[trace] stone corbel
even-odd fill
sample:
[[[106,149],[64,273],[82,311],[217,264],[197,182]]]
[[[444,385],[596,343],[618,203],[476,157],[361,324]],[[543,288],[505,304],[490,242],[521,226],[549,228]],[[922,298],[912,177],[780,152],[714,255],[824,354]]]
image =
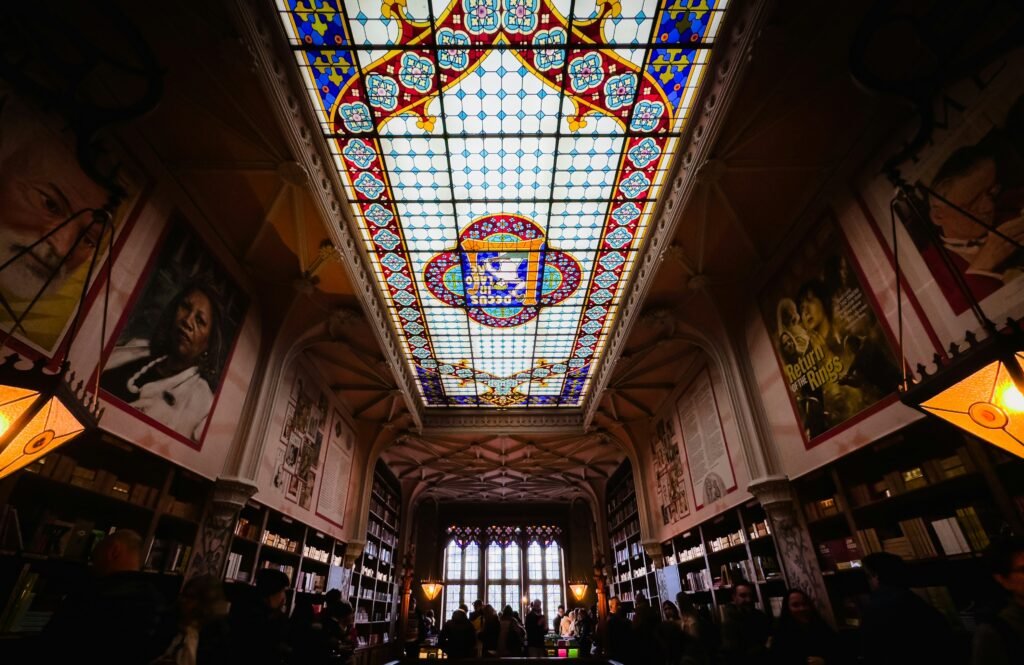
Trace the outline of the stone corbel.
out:
[[[353,567],[356,559],[362,554],[366,544],[366,540],[353,540],[346,543],[344,558],[344,567],[349,568]]]

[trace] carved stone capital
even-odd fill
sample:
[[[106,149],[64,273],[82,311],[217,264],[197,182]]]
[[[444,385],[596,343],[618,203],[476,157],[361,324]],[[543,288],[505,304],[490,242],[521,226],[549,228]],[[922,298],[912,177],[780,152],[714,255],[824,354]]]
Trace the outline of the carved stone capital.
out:
[[[366,544],[366,540],[353,540],[346,543],[346,546],[344,556],[344,567],[349,568],[354,566],[355,560],[362,554]]]
[[[221,476],[215,481],[212,502],[215,508],[231,511],[237,513],[258,490],[257,486],[252,480],[236,477],[229,477]]]
[[[642,540],[642,545],[646,554],[653,562],[656,568],[660,568],[663,560],[663,556],[662,543],[657,540]]]
[[[749,491],[756,497],[761,505],[767,509],[770,506],[778,504],[791,504],[794,497],[791,482],[787,476],[777,475],[765,476],[752,480],[748,487]]]

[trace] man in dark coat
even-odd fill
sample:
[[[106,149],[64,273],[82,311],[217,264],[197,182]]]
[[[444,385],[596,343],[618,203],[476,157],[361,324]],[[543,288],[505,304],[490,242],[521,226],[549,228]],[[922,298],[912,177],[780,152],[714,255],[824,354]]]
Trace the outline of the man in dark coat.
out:
[[[475,656],[476,646],[476,631],[463,610],[457,610],[452,613],[452,618],[445,623],[440,633],[438,645],[447,655],[449,659],[467,658]]]

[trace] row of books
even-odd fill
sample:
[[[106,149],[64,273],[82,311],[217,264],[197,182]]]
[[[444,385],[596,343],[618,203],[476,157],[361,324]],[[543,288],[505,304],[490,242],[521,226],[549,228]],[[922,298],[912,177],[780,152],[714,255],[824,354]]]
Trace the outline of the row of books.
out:
[[[902,536],[880,540],[874,527],[858,531],[858,538],[867,553],[883,551],[894,553],[909,559],[920,558],[932,558],[938,556],[938,551],[935,546],[936,539],[944,555],[950,555],[983,551],[988,547],[990,540],[974,508],[970,506],[956,509],[956,516],[929,521],[935,536],[933,540],[923,518],[914,518],[898,522]]]
[[[838,497],[834,495],[833,496],[818,500],[807,502],[804,506],[805,515],[809,521],[816,521],[839,513],[839,508]]]
[[[705,568],[694,571],[681,575],[681,583],[684,590],[689,592],[704,591],[709,591],[712,587],[712,579],[709,571]]]
[[[299,572],[295,585],[296,590],[311,593],[322,592],[326,590],[326,584],[327,580],[325,575],[313,572]]]
[[[298,540],[286,537],[268,530],[263,532],[262,541],[263,544],[293,553],[298,553],[300,544]]]
[[[966,447],[960,447],[954,455],[942,458],[929,459],[916,466],[901,470],[890,471],[874,482],[853,484],[849,489],[850,499],[854,506],[860,506],[967,474],[976,472],[976,466]]]
[[[303,546],[303,556],[310,559],[323,563],[327,563],[330,558],[330,553],[326,550],[308,544]]]
[[[28,551],[48,557],[83,561],[87,560],[97,543],[107,535],[107,531],[97,527],[95,522],[83,518],[73,522],[58,519],[47,513],[40,522],[29,543]]]
[[[392,560],[392,550],[385,547],[380,547],[372,541],[368,541],[365,546],[364,551],[365,555],[372,558],[379,558],[382,562],[390,564]]]
[[[262,568],[276,569],[285,573],[290,581],[292,580],[295,572],[295,566],[287,564],[282,564],[265,560],[261,564]]]
[[[379,517],[386,527],[393,530],[397,530],[396,517],[396,513],[395,509],[388,506],[375,498],[371,498],[370,508],[370,512]]]
[[[368,525],[368,533],[380,539],[385,544],[394,546],[397,538],[395,534],[383,528],[380,522],[370,518]]]
[[[225,577],[229,580],[234,580],[242,582],[249,582],[250,572],[242,570],[243,560],[242,554],[234,552],[230,552],[228,556]]]
[[[382,482],[375,477],[372,486],[373,492],[377,494],[385,505],[393,510],[397,510],[398,506],[398,499],[390,489]]]
[[[744,531],[741,529],[708,541],[711,551],[715,552],[743,544],[745,541]]]
[[[630,521],[621,528],[612,533],[611,538],[612,545],[615,545],[624,542],[629,538],[639,532],[639,521]]]
[[[720,567],[720,574],[716,581],[716,587],[731,587],[737,582],[754,580],[756,576],[752,562],[748,560],[742,560],[725,564]]]
[[[258,541],[260,537],[261,525],[255,523],[243,517],[239,517],[234,530],[235,535],[253,541]]]
[[[762,582],[781,578],[782,574],[777,560],[773,555],[753,556],[753,566],[755,575],[753,581]]]
[[[377,592],[370,588],[360,588],[358,598],[379,602],[387,602],[389,599],[389,594],[384,592]]]
[[[50,453],[25,467],[25,471],[49,478],[55,481],[71,484],[98,493],[152,509],[156,508],[160,490],[144,483],[131,483],[118,478],[114,473],[104,469],[95,469],[79,466],[74,458],[56,453]]]
[[[627,518],[636,513],[637,507],[635,498],[629,498],[622,506],[610,513],[609,518],[609,524],[617,525]]]
[[[610,516],[624,501],[632,499],[635,494],[635,487],[631,476],[627,476],[624,481],[615,491],[608,501],[608,511]]]
[[[750,540],[754,540],[771,535],[771,530],[767,519],[759,521],[753,522],[749,527],[748,533]]]
[[[178,541],[168,539],[154,538],[147,556],[145,566],[148,569],[178,574],[184,572],[192,551],[192,546]]]
[[[675,565],[703,558],[705,553],[703,544],[698,544],[685,550],[678,551],[666,557],[666,565]]]
[[[390,637],[388,633],[384,632],[385,633],[371,633],[368,635],[363,635],[361,634],[357,636],[357,646],[362,647],[373,646],[379,644],[385,644],[389,642]]]
[[[644,554],[643,546],[637,541],[615,551],[615,563],[620,564],[626,562],[632,557],[638,557]]]

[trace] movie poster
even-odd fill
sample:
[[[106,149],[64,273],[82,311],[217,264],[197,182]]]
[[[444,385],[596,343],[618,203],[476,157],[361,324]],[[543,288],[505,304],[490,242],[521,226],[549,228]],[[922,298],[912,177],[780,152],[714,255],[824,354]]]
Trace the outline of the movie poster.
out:
[[[44,112],[28,98],[15,92],[0,80],[0,265],[29,250],[0,271],[0,325],[6,330],[27,312],[14,336],[31,349],[51,358],[56,354],[77,307],[95,250],[100,249],[91,281],[94,285],[103,273],[110,243],[109,234],[101,238],[101,226],[92,224],[91,210],[105,207],[110,193],[83,171],[76,154],[76,139],[66,120],[56,114]],[[128,194],[115,210],[114,227],[118,233],[138,206],[141,176],[130,165],[122,162],[117,169],[119,186]],[[33,299],[41,292],[39,300],[28,310]]]
[[[126,311],[115,335],[116,342],[107,356],[100,379],[101,393],[108,401],[179,436],[183,440],[198,448],[205,433],[207,421],[243,323],[249,300],[181,217],[173,214],[149,272]]]
[[[1024,49],[945,89],[933,102],[937,120],[927,147],[898,165],[901,177],[909,183],[926,187],[916,199],[916,209],[905,205],[895,207],[903,231],[899,247],[901,267],[912,279],[918,295],[926,304],[932,303],[931,290],[937,286],[936,301],[944,302],[955,317],[967,312],[969,303],[951,271],[943,262],[935,238],[945,251],[974,299],[984,303],[993,318],[1005,318],[1019,301],[1019,295],[1024,288],[1024,251],[986,226],[1019,243],[1024,242]],[[872,169],[872,180],[863,187],[863,197],[886,242],[892,245],[889,204],[895,194],[894,186]],[[906,137],[902,135],[881,157],[897,153]]]
[[[689,514],[689,508],[685,483],[684,466],[680,451],[680,442],[678,437],[674,414],[655,422],[655,435],[652,442],[655,476],[657,480],[657,493],[663,525],[670,525]]]
[[[894,392],[898,386],[899,370],[891,345],[879,322],[872,303],[833,218],[828,214],[815,227],[799,248],[789,259],[759,299],[760,309],[772,338],[773,346],[808,445],[825,433],[849,420]]]

